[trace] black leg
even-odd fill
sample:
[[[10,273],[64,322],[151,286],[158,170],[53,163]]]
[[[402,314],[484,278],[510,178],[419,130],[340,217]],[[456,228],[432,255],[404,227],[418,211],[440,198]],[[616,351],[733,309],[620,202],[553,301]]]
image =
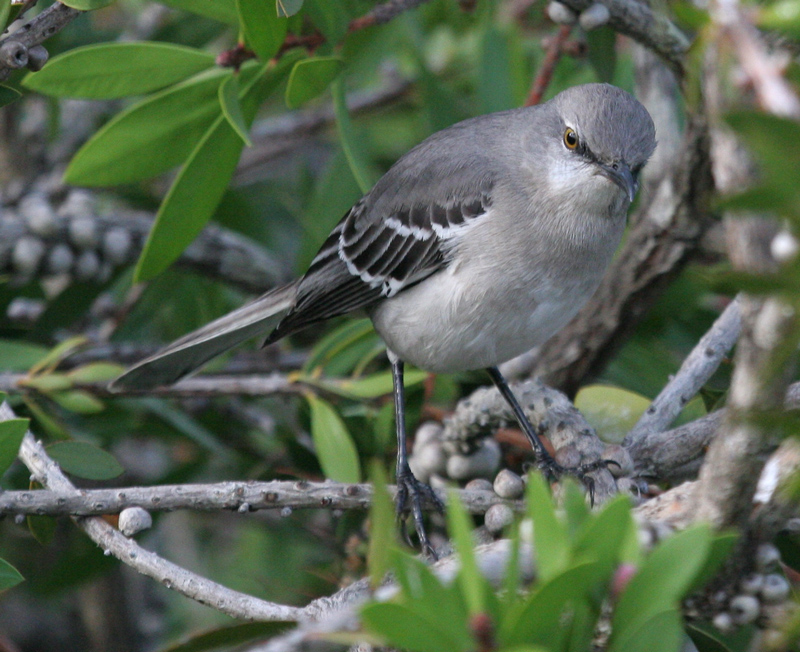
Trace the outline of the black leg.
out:
[[[604,460],[583,465],[573,468],[565,468],[558,464],[545,448],[538,434],[520,405],[515,396],[497,367],[490,367],[486,370],[503,397],[512,409],[519,424],[529,440],[536,455],[539,468],[552,480],[556,480],[563,474],[573,475],[580,479],[586,486],[589,492],[592,503],[594,502],[594,481],[585,474],[608,467],[608,462]]]
[[[436,561],[437,556],[427,536],[424,525],[423,518],[422,502],[426,497],[435,501],[441,509],[441,504],[431,488],[415,478],[409,466],[406,445],[404,380],[403,382],[404,362],[390,355],[392,369],[396,423],[397,445],[397,461],[396,478],[397,486],[396,505],[398,520],[402,521],[406,502],[410,497],[411,503],[411,512],[423,552]]]

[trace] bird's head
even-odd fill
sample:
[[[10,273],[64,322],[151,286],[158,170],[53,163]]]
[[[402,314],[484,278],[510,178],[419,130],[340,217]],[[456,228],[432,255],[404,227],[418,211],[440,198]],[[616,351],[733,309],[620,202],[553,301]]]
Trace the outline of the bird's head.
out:
[[[560,93],[548,103],[549,117],[548,121],[546,151],[550,164],[548,168],[551,187],[559,193],[570,194],[582,201],[615,203],[621,201],[632,202],[638,189],[638,174],[655,149],[656,143],[653,121],[644,106],[628,93],[609,84],[587,84],[570,88]]]

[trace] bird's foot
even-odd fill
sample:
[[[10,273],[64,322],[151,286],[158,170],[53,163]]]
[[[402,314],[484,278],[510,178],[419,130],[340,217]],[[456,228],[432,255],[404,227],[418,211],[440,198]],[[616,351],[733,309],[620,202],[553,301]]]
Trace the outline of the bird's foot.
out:
[[[550,455],[546,454],[539,462],[537,466],[549,481],[555,482],[565,475],[574,477],[580,481],[586,489],[589,495],[591,505],[594,506],[595,488],[595,480],[588,474],[601,470],[607,470],[610,465],[619,466],[618,462],[611,460],[600,460],[571,467],[565,467],[561,465]]]
[[[400,529],[410,546],[414,547],[409,540],[404,525],[407,516],[406,503],[410,500],[410,511],[423,553],[434,561],[438,560],[438,556],[428,537],[424,524],[422,507],[425,502],[432,503],[437,511],[443,513],[444,505],[430,486],[418,480],[408,468],[398,474],[397,481],[396,508],[397,518],[401,525]]]

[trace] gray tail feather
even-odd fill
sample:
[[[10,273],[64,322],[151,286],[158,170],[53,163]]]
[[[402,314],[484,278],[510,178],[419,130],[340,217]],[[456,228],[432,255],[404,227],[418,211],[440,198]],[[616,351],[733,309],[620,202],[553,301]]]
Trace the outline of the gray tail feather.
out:
[[[273,290],[238,309],[173,342],[157,353],[136,364],[111,383],[110,389],[148,389],[173,383],[197,369],[221,353],[253,337],[270,332],[294,303],[299,280]]]

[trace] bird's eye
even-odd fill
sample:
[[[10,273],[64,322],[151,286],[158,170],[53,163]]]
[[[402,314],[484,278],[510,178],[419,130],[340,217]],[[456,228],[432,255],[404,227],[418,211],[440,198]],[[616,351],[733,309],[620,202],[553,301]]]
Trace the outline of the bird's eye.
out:
[[[576,133],[573,129],[568,127],[564,134],[564,143],[567,148],[571,150],[575,150],[578,145],[578,137]]]

